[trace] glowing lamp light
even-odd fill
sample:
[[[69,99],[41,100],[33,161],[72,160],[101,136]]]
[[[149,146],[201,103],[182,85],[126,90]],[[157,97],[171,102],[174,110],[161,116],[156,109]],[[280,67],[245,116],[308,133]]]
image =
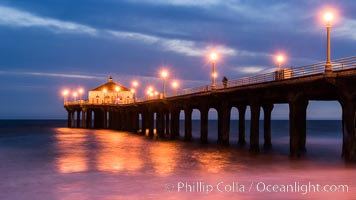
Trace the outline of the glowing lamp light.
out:
[[[84,90],[81,88],[78,90],[79,94],[83,94]]]
[[[210,54],[210,59],[213,63],[214,62],[218,59],[218,57],[217,53],[214,52]]]
[[[276,58],[276,60],[279,64],[284,62],[285,58],[283,55],[278,55]]]
[[[151,87],[148,87],[148,91],[151,91],[149,92],[153,91],[153,87],[149,86]]]
[[[216,72],[214,73],[212,73],[212,77],[216,78],[218,76]]]
[[[137,81],[133,81],[132,83],[133,87],[137,87],[138,86],[138,82]]]
[[[168,72],[166,70],[162,70],[161,73],[161,77],[164,78],[168,77]]]
[[[334,18],[334,14],[330,12],[326,12],[323,16],[324,20],[329,24]]]
[[[78,93],[77,92],[73,92],[73,97],[77,97],[78,95]]]
[[[135,93],[135,89],[131,89],[131,93]]]
[[[116,86],[115,89],[116,92],[118,92],[122,89],[118,86]],[[105,92],[106,92],[106,91],[105,90]]]
[[[62,95],[65,96],[66,96],[70,93],[68,89],[66,89],[62,91]]]
[[[102,91],[104,92],[102,93],[106,93],[107,91],[107,89],[105,87]]]
[[[173,88],[177,88],[179,85],[177,81],[173,81],[175,82],[172,82],[172,86]]]
[[[159,93],[156,91],[153,93],[157,96]]]

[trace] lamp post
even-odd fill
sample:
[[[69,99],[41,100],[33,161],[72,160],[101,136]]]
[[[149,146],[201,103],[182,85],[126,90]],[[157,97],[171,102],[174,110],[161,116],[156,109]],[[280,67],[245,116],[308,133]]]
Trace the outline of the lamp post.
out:
[[[177,95],[177,89],[179,85],[177,81],[173,81],[172,84],[172,86],[174,90],[174,95]]]
[[[149,98],[153,97],[153,88],[154,87],[150,86],[147,88],[147,92],[146,93],[148,97]]]
[[[70,90],[66,89],[62,91],[62,95],[64,99],[63,98],[64,102],[64,106],[67,102],[69,100],[67,99],[68,97],[69,91]]]
[[[131,92],[133,96],[133,100],[135,103],[135,89],[131,89]]]
[[[119,86],[117,86],[115,87],[116,95],[116,101],[118,104],[119,100],[119,93],[121,89]]]
[[[79,88],[78,93],[79,91],[80,102],[82,102],[82,96],[84,92],[85,91],[81,88]]]
[[[278,71],[281,71],[282,67],[282,63],[283,63],[285,59],[283,55],[279,54],[276,58],[277,64],[278,62]]]
[[[327,46],[326,53],[326,59],[325,72],[332,72],[331,56],[330,43],[330,39],[331,21],[332,21],[334,17],[333,13],[329,12],[326,12],[324,15],[324,19],[326,23],[327,37],[327,41],[326,48]]]
[[[161,72],[161,76],[163,80],[163,98],[165,98],[166,94],[166,80],[168,76],[168,72],[166,70],[162,70]]]
[[[282,65],[285,60],[285,58],[282,54],[278,54],[276,57],[276,61],[278,65],[278,68],[276,72],[275,71],[276,79],[276,80],[280,80],[284,79],[284,74],[282,70]]]
[[[76,102],[78,94],[77,92],[73,92],[74,103],[75,102]]]
[[[210,59],[212,63],[212,89],[216,89],[216,76],[217,76],[215,71],[215,67],[216,61],[218,58],[218,57],[217,53],[214,52],[210,54]]]
[[[138,81],[134,80],[133,82],[132,80],[132,85],[134,89],[135,92],[133,94],[133,98],[135,103],[137,97],[136,93],[138,85]]]

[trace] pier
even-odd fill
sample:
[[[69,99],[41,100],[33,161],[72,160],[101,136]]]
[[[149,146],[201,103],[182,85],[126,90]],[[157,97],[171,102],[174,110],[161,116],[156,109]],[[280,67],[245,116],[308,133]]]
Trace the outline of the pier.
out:
[[[275,104],[289,104],[289,121],[290,155],[296,158],[306,152],[306,129],[307,109],[309,100],[324,101],[338,101],[342,109],[342,124],[343,136],[342,157],[348,161],[356,161],[356,56],[332,60],[331,64],[319,63],[295,68],[278,70],[274,72],[234,80],[230,80],[223,84],[209,85],[177,91],[173,94],[162,95],[155,98],[134,99],[128,102],[120,103],[92,102],[83,100],[71,102],[65,102],[64,106],[68,113],[68,127],[104,129],[109,129],[125,131],[152,136],[163,137],[173,139],[179,136],[180,111],[184,111],[184,140],[188,141],[192,140],[192,112],[194,108],[200,111],[200,139],[202,143],[207,143],[208,134],[218,134],[218,143],[222,145],[229,145],[231,108],[238,108],[239,115],[238,144],[245,145],[245,116],[247,105],[251,110],[250,137],[250,151],[260,152],[259,129],[260,125],[264,127],[264,136],[263,147],[268,149],[272,147],[271,126],[271,113]],[[218,111],[218,133],[212,133],[208,131],[208,112],[212,107]],[[260,124],[260,110],[264,113],[263,124]]]

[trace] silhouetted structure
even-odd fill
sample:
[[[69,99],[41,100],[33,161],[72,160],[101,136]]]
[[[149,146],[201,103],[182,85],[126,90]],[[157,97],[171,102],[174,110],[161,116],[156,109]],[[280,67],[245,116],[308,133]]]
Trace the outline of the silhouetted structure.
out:
[[[192,111],[197,108],[200,112],[201,130],[200,138],[202,143],[207,143],[208,133],[208,112],[210,108],[215,108],[218,113],[218,142],[225,145],[229,145],[230,112],[233,106],[239,110],[239,144],[245,144],[245,118],[246,106],[250,107],[251,114],[250,141],[250,150],[258,152],[260,148],[259,134],[261,107],[264,113],[264,148],[271,148],[271,113],[275,104],[280,104],[284,103],[289,105],[290,143],[290,156],[300,156],[306,149],[306,112],[309,100],[338,101],[342,108],[343,141],[342,154],[345,160],[356,161],[356,57],[349,57],[333,61],[333,71],[325,72],[325,63],[318,63],[313,65],[292,69],[288,78],[284,79],[276,79],[274,72],[257,76],[229,81],[229,88],[222,85],[217,85],[216,89],[211,90],[211,86],[205,86],[184,90],[175,95],[167,95],[167,98],[155,99],[144,99],[128,104],[109,104],[103,105],[87,103],[71,103],[64,105],[68,112],[68,127],[75,127],[75,113],[77,113],[77,120],[76,127],[106,129],[106,128],[144,134],[154,137],[154,127],[156,127],[156,133],[158,137],[164,137],[175,138],[179,135],[180,112],[184,110],[185,122],[184,139],[188,141],[192,139]]]

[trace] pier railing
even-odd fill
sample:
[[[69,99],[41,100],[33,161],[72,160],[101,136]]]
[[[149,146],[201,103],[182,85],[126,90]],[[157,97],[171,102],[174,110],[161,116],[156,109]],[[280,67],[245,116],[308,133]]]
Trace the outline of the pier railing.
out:
[[[245,77],[227,81],[226,83],[219,83],[215,85],[217,86],[208,85],[190,88],[185,89],[168,94],[164,97],[170,98],[187,95],[209,92],[217,90],[222,90],[228,88],[233,88],[264,83],[282,81],[299,78],[318,75],[325,73],[325,62],[320,62],[309,65],[298,67],[285,68],[283,69],[254,76],[249,77]],[[82,101],[69,102],[65,102],[66,105],[91,104],[98,104],[115,105],[130,104],[138,102],[142,102],[160,99],[165,98],[161,95],[141,98],[137,99],[130,99],[126,101],[120,102],[111,102],[91,103],[88,101],[80,100]],[[347,57],[333,60],[331,62],[332,67],[332,71],[340,71],[352,69],[356,69],[356,56]]]
[[[221,89],[238,87],[242,86],[253,85],[263,83],[279,81],[317,75],[325,73],[325,68],[326,62],[320,62],[309,65],[299,67],[285,68],[279,71],[271,72],[249,77],[245,77],[237,79],[227,81],[226,86],[222,83],[217,83],[215,89],[210,85],[201,86],[192,88],[184,89],[175,93],[171,93],[165,96],[170,97],[186,95],[197,93],[208,92],[214,89],[219,90]],[[337,71],[346,70],[356,68],[356,56],[351,56],[353,57],[349,57],[332,60],[331,65],[332,63],[332,70]]]

